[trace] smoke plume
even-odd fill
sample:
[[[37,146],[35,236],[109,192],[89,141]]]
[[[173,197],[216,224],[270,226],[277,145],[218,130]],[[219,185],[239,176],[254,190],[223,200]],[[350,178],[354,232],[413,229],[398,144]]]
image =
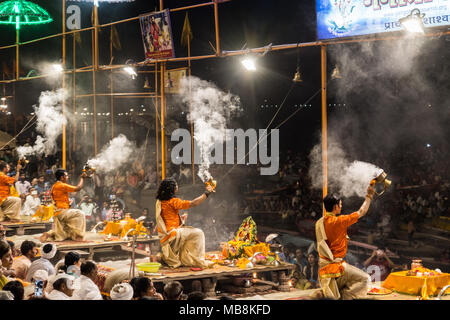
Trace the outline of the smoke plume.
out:
[[[194,137],[200,150],[201,163],[199,167],[198,175],[205,183],[211,176],[209,169],[211,162],[210,156],[215,144],[226,140],[226,128],[227,122],[232,114],[240,110],[241,106],[239,97],[232,94],[224,92],[211,83],[192,76],[182,79],[180,89],[180,95],[184,103],[191,105],[191,109],[188,115],[188,120],[194,122]]]
[[[65,93],[63,89],[58,89],[56,92],[52,91],[48,91],[42,92],[39,98],[39,107],[34,106],[37,122],[36,131],[41,134],[37,136],[35,144],[32,146],[22,146],[17,148],[17,151],[20,158],[31,155],[40,155],[45,154],[45,156],[54,154],[57,150],[57,138],[62,133],[64,124],[65,126],[67,122],[66,118],[62,113],[62,108],[61,103],[65,97]]]
[[[327,166],[328,188],[330,192],[337,194],[341,197],[346,197],[357,196],[364,197],[368,186],[371,180],[378,176],[383,170],[372,164],[361,161],[351,161],[339,143],[332,138],[328,138],[328,144],[327,151],[328,159]],[[312,150],[310,154],[310,167],[309,172],[312,182],[313,188],[322,189],[322,150],[321,152],[322,144],[318,143]]]
[[[132,154],[135,149],[135,145],[127,139],[126,135],[120,134],[120,135],[111,140],[108,144],[104,146],[99,154],[93,159],[87,161],[88,165],[94,167],[97,172],[102,173],[106,173],[110,172],[131,161],[132,159]]]

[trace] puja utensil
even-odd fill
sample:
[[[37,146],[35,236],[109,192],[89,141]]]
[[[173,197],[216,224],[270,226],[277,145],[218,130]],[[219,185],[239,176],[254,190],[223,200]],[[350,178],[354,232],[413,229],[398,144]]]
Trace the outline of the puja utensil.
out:
[[[275,259],[274,260],[272,263],[274,266],[279,266],[280,264],[279,260],[278,259],[278,255],[281,251],[282,249],[282,245],[280,244],[271,244],[269,247],[272,255],[273,255]]]
[[[87,177],[92,177],[92,176],[95,172],[95,168],[90,166],[87,162],[84,166],[82,171],[87,174]]]
[[[97,233],[97,229],[96,228],[100,225],[104,224],[104,222],[102,221],[98,223],[91,229],[91,231],[89,232]]]
[[[212,177],[210,177],[208,181],[205,182],[206,187],[207,186],[211,186],[212,190],[212,192],[215,192],[215,190],[217,183],[215,179],[214,181]]]
[[[385,170],[381,170],[381,172],[375,178],[371,180],[370,185],[375,186],[377,183],[383,185],[383,190],[380,192],[375,191],[378,196],[381,196],[391,184],[392,182],[392,181],[387,179],[387,174],[383,171]]]
[[[261,252],[258,252],[254,253],[250,259],[249,259],[252,264],[254,265],[258,264],[256,262],[256,257],[258,254],[262,254]]]
[[[23,167],[25,167],[29,162],[29,160],[28,160],[24,157],[18,160],[18,164],[19,164]]]

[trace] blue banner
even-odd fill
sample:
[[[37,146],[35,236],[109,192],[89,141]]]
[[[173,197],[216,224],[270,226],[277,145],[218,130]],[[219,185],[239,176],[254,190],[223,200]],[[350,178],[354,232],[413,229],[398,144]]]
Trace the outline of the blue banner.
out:
[[[445,26],[450,24],[450,0],[316,0],[317,22],[317,35],[319,40],[332,39],[337,38],[389,32],[403,30],[398,20],[410,14],[413,9],[418,8],[420,12],[425,14],[423,20],[425,27],[432,27]]]

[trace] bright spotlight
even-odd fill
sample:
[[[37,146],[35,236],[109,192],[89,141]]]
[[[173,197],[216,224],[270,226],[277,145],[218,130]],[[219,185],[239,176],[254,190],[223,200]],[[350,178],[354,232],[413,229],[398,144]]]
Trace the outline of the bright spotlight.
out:
[[[413,33],[422,33],[423,35],[425,27],[424,28],[423,19],[425,15],[426,14],[421,14],[419,9],[415,8],[416,9],[413,9],[409,15],[403,18],[399,19],[399,22],[403,27],[406,31]]]
[[[124,71],[130,75],[132,79],[135,79],[137,75],[137,74],[134,68],[132,67],[126,66],[128,67],[124,67]]]
[[[255,71],[256,69],[255,60],[250,58],[246,58],[241,61],[245,68],[249,71]]]
[[[427,143],[426,146],[428,148],[432,147],[430,146],[432,145]]]
[[[3,97],[2,96],[0,106],[0,110],[4,112],[6,111],[8,107],[6,103],[6,99],[7,98]]]
[[[52,66],[54,71],[58,73],[62,73],[63,71],[63,66],[60,64],[53,64]]]

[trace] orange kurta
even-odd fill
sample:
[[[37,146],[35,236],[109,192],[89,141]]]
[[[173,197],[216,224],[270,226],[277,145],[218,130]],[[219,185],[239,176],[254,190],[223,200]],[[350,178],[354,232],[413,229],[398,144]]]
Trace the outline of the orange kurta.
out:
[[[15,179],[16,178],[7,176],[4,172],[0,172],[0,201],[2,201],[7,198],[10,194],[10,185],[15,183]]]
[[[55,203],[56,208],[61,209],[68,209],[70,208],[69,199],[69,194],[70,192],[74,192],[76,191],[76,187],[62,182],[61,181],[57,181],[53,186],[51,192],[53,200]]]
[[[330,213],[326,213],[324,220],[324,225],[325,231],[327,238],[327,243],[329,247],[333,254],[334,258],[344,258],[346,254],[347,250],[347,228],[358,221],[358,212],[353,213],[348,215],[342,215],[336,216]]]
[[[168,232],[171,230],[180,227],[181,221],[179,214],[179,210],[186,210],[190,208],[190,200],[182,200],[178,198],[173,198],[165,201],[161,201],[161,217],[163,218],[166,228]],[[158,231],[161,232],[161,231],[158,227]]]

